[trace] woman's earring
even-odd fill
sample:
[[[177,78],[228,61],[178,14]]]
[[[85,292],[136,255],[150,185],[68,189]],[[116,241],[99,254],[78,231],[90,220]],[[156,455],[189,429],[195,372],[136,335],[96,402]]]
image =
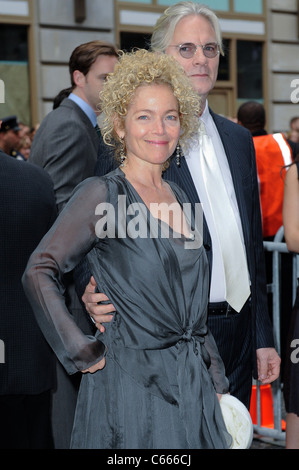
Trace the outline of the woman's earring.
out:
[[[178,142],[176,149],[176,164],[179,168],[181,163],[180,161],[181,155],[181,150],[180,145]]]
[[[124,163],[126,159],[126,156],[125,155],[121,155],[120,158],[121,163],[120,166],[123,167],[124,167]]]
[[[124,165],[125,159],[126,161],[125,149],[124,138],[120,138],[120,159],[121,163],[120,166],[123,167]]]

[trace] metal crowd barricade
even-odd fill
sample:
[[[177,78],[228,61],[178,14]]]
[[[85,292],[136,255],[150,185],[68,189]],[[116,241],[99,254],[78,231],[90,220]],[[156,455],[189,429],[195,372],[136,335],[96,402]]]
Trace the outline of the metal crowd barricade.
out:
[[[272,293],[273,305],[273,328],[275,347],[279,355],[281,355],[280,326],[280,277],[281,253],[289,253],[286,244],[282,241],[284,237],[284,230],[282,226],[277,233],[273,242],[264,242],[264,249],[273,253],[272,258],[272,283],[267,285],[267,289],[268,293]],[[279,378],[271,385],[273,401],[274,428],[269,428],[261,425],[261,397],[260,384],[256,382],[257,394],[257,423],[254,427],[254,430],[258,435],[272,438],[281,441],[285,441],[285,433],[282,429],[282,400],[281,379]],[[299,276],[299,255],[293,254],[292,282],[293,304],[296,296],[297,280]]]

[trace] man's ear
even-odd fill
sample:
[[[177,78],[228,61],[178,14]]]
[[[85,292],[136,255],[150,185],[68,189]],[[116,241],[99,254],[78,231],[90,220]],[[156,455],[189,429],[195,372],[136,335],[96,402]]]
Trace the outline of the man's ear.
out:
[[[85,77],[83,73],[78,70],[75,70],[73,73],[73,80],[76,86],[81,87],[84,82],[85,84]]]

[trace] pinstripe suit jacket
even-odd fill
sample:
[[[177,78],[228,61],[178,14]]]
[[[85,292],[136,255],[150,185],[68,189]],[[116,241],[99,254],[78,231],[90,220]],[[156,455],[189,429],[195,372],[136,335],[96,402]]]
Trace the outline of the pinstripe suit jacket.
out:
[[[268,310],[266,288],[266,279],[264,261],[264,254],[262,234],[260,206],[257,179],[256,161],[253,140],[249,131],[225,118],[215,114],[210,110],[224,147],[231,172],[241,219],[251,282],[252,300],[251,307],[252,321],[253,343],[255,349],[265,347],[274,347],[273,333]],[[191,203],[194,204],[200,201],[185,159],[183,156],[181,162],[181,167],[176,167],[174,160],[165,174],[165,178],[175,182],[185,191]],[[203,237],[209,261],[211,267],[212,255],[211,240],[207,225],[204,219],[204,230]]]

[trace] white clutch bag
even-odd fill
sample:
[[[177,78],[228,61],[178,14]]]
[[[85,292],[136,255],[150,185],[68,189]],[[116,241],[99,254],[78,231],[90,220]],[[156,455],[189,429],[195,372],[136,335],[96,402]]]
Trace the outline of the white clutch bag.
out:
[[[251,445],[253,438],[253,426],[250,414],[248,410],[242,402],[235,397],[228,394],[226,394],[221,397],[220,401],[220,405],[223,417],[227,430],[232,437],[233,441],[230,449],[249,449]]]

